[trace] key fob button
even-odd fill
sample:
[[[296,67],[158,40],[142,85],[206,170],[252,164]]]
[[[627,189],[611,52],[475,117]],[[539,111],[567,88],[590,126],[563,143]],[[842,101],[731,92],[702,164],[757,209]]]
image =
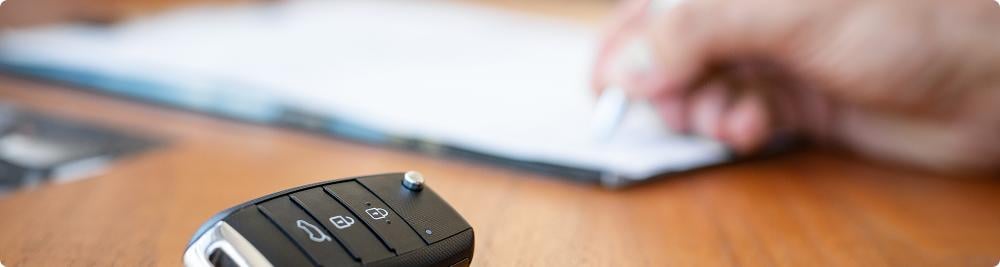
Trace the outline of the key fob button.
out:
[[[287,197],[283,196],[264,202],[257,207],[284,232],[293,239],[300,248],[317,264],[323,266],[360,266],[332,235],[324,229],[322,225],[316,221]]]
[[[426,245],[413,229],[388,206],[357,182],[349,181],[334,184],[324,187],[327,191],[361,218],[380,238],[391,249],[398,255],[406,253]]]
[[[394,255],[359,218],[321,188],[312,188],[291,195],[292,200],[301,206],[316,219],[339,240],[343,241],[342,243],[349,252],[364,263],[370,262],[394,256]]]
[[[397,175],[381,175],[359,178],[357,181],[374,193],[411,225],[428,244],[434,243],[459,233],[471,227],[460,215],[432,190],[425,188],[418,191],[412,190],[401,185],[404,178]]]
[[[471,262],[475,241],[473,230],[463,218],[418,177],[410,177],[410,185],[404,185],[405,173],[393,173],[326,181],[287,189],[251,200],[220,212],[204,223],[195,233],[183,254],[184,265],[191,267],[216,267],[237,265],[247,267],[299,266],[371,266],[375,267],[466,266]]]
[[[235,211],[223,220],[239,233],[246,240],[255,245],[256,249],[275,266],[309,266],[313,265],[303,252],[297,248],[293,242],[289,239],[263,214],[254,206],[248,206]]]

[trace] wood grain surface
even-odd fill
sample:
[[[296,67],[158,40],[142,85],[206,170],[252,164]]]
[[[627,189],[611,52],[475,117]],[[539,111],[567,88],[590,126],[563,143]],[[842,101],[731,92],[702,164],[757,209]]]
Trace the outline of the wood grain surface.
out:
[[[473,266],[995,266],[1000,259],[1000,177],[951,176],[927,173],[871,163],[833,152],[811,149],[765,159],[659,179],[654,182],[622,190],[609,190],[550,177],[455,159],[437,158],[408,152],[356,144],[297,131],[242,123],[67,88],[53,84],[0,75],[0,100],[55,115],[96,123],[165,139],[168,145],[124,160],[93,178],[19,191],[0,200],[0,262],[10,267],[31,266],[179,266],[185,246],[198,226],[216,212],[258,196],[294,186],[333,178],[418,169],[428,177],[428,184],[453,205],[476,229],[476,245]]]

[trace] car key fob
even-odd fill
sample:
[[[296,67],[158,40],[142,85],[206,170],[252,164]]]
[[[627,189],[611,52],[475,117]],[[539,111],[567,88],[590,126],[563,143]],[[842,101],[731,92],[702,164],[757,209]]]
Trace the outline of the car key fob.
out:
[[[468,266],[472,258],[474,243],[473,229],[459,214],[432,190],[424,185],[424,179],[420,173],[412,171],[335,180],[297,187],[268,195],[223,211],[201,226],[188,245],[183,257],[186,266],[437,266]]]

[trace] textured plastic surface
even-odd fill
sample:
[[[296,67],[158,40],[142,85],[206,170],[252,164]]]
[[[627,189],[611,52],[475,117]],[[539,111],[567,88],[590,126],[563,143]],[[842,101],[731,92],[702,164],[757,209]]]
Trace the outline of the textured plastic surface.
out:
[[[474,235],[472,229],[467,229],[461,233],[415,251],[398,257],[391,258],[371,264],[370,266],[383,266],[387,267],[398,266],[435,266],[448,267],[467,259],[471,259],[474,247]]]
[[[300,248],[305,251],[307,256],[316,264],[324,266],[360,266],[344,249],[341,244],[331,236],[327,230],[322,228],[320,224],[290,200],[287,196],[282,196],[257,205],[259,209],[276,224],[286,235],[291,237]]]
[[[373,194],[355,181],[347,181],[323,187],[355,213],[398,255],[406,253],[426,245],[408,224],[403,220],[389,207]]]
[[[325,228],[330,230],[333,235],[345,246],[351,254],[367,263],[395,256],[363,222],[359,221],[358,217],[321,189],[317,187],[292,194],[291,198],[313,216],[318,219]]]
[[[251,243],[275,266],[308,266],[312,264],[300,250],[273,224],[262,214],[258,210],[255,206],[250,206],[238,210],[225,218],[225,221]],[[212,220],[209,224],[216,224]]]
[[[474,241],[473,230],[462,217],[427,186],[418,191],[390,193],[392,185],[407,191],[402,185],[403,173],[394,173],[329,181],[297,187],[268,195],[226,210],[214,216],[197,231],[189,246],[217,222],[223,219],[243,236],[275,266],[453,266],[466,266],[472,258]],[[320,251],[302,244],[308,242],[317,243],[302,233],[310,233],[324,245],[336,245]],[[384,235],[377,235],[372,229],[388,229]],[[398,247],[395,254],[389,251],[390,242]],[[433,230],[429,238],[421,235],[427,229]],[[365,211],[374,208],[384,209],[371,213]],[[328,234],[329,241],[317,233]],[[365,185],[358,183],[357,179],[364,179]],[[297,224],[300,219],[308,224]],[[339,192],[340,197],[334,197],[335,192]],[[280,228],[277,224],[286,224]]]
[[[424,188],[419,191],[411,190],[401,186],[403,180],[399,175],[368,176],[357,181],[380,197],[383,201],[407,221],[428,244],[436,242],[470,228],[469,224],[453,209],[449,206],[439,204],[444,202],[431,188]]]

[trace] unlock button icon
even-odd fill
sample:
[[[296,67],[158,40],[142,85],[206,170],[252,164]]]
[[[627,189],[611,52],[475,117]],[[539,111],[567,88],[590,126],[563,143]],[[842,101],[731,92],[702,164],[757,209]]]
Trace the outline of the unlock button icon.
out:
[[[388,211],[382,208],[370,208],[364,211],[374,220],[379,220],[384,218],[388,215]]]

